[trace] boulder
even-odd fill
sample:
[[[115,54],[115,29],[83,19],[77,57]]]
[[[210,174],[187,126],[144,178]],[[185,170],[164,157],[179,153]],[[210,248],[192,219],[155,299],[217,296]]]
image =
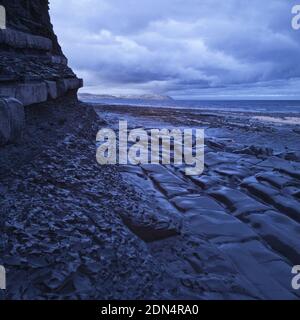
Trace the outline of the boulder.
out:
[[[25,116],[23,104],[18,100],[14,98],[0,98],[0,146],[9,143],[13,143],[18,141],[21,139],[23,131],[25,124]]]

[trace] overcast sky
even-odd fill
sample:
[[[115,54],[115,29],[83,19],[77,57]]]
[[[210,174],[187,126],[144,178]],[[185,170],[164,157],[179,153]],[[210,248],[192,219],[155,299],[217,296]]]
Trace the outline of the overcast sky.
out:
[[[53,23],[63,49],[76,73],[85,80],[85,92],[117,94],[122,93],[153,93],[170,95],[176,98],[205,98],[210,97],[249,98],[253,97],[286,98],[300,98],[300,31],[292,30],[291,23],[293,5],[300,1],[284,0],[141,0],[50,0],[51,15]]]

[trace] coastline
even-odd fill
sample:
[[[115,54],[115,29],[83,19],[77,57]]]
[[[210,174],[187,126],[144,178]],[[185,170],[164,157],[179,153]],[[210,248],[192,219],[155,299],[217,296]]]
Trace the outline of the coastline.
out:
[[[6,235],[2,248],[1,261],[7,266],[10,283],[4,299],[203,299],[297,299],[297,294],[288,286],[291,266],[298,258],[297,230],[299,226],[299,213],[296,204],[300,194],[293,190],[299,185],[299,157],[289,151],[278,153],[253,145],[245,146],[233,140],[233,136],[240,139],[256,132],[256,136],[274,135],[274,128],[260,124],[242,127],[235,117],[205,113],[196,115],[177,110],[170,118],[170,110],[115,109],[110,106],[94,108],[71,97],[26,108],[27,125],[24,137],[18,146],[9,145],[1,150],[1,192],[5,197],[1,204]],[[95,139],[98,129],[107,126],[113,128],[121,116],[128,120],[132,127],[155,124],[178,126],[205,126],[209,133],[206,140],[206,172],[200,177],[186,178],[180,169],[169,166],[98,166],[95,157]],[[282,191],[291,202],[284,202],[280,196]],[[287,137],[285,128],[282,136]]]
[[[178,291],[185,292],[188,297],[195,298],[194,293],[201,299],[297,299],[298,293],[289,286],[291,267],[299,260],[297,237],[300,219],[299,203],[300,169],[300,150],[297,141],[299,125],[270,123],[253,118],[253,113],[237,112],[218,112],[175,109],[140,108],[128,106],[94,106],[97,113],[106,120],[110,128],[116,129],[119,120],[126,120],[130,129],[143,128],[149,133],[150,128],[205,128],[205,171],[201,176],[187,177],[183,166],[163,165],[120,166],[124,178],[149,197],[164,217],[177,217],[181,220],[182,228],[179,236],[150,243],[151,253],[166,269],[171,278],[180,280]],[[212,279],[218,279],[217,287],[213,284]],[[216,258],[218,262],[206,256]]]
[[[277,152],[286,152],[286,149],[292,149],[292,151],[300,152],[300,147],[297,142],[297,138],[300,133],[300,126],[297,121],[300,121],[300,114],[282,113],[273,112],[272,114],[262,112],[209,110],[182,108],[170,108],[144,107],[128,105],[103,105],[94,103],[93,105],[98,114],[112,125],[115,125],[119,119],[127,120],[132,123],[132,128],[137,123],[146,127],[159,127],[163,125],[172,128],[173,126],[180,127],[204,128],[208,137],[216,137],[232,139],[241,144],[257,144],[272,148]],[[290,119],[291,117],[296,119],[290,123],[283,119]]]
[[[293,6],[286,1],[247,2],[232,0],[215,4],[210,1],[108,1],[0,0],[0,301],[10,314],[20,310],[25,317],[26,303],[15,309],[10,304],[15,301],[75,301],[66,309],[78,315],[77,309],[93,316],[121,316],[200,315],[205,305],[196,301],[300,300],[300,69],[297,65],[300,47],[295,31],[300,29],[300,5]],[[49,307],[44,302],[41,311],[30,303],[29,314],[60,314],[60,306]]]
[[[5,293],[1,292],[2,299],[126,299],[153,299],[165,296],[163,284],[160,284],[161,268],[152,260],[145,243],[136,237],[124,224],[123,219],[133,214],[147,216],[144,212],[147,208],[142,204],[139,196],[122,178],[115,167],[101,167],[97,165],[95,155],[95,140],[97,129],[104,123],[96,115],[92,107],[79,102],[75,98],[71,97],[25,108],[27,124],[23,138],[18,145],[8,145],[0,150],[1,160],[1,180],[0,184],[1,202],[1,226],[4,231],[1,238],[0,261],[7,268],[8,286]],[[141,228],[142,220],[135,228]],[[155,221],[151,224],[155,229]]]

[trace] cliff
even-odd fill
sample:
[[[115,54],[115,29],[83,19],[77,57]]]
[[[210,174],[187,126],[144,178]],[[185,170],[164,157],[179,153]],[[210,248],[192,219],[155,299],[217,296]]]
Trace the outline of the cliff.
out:
[[[17,0],[1,0],[0,3],[6,10],[7,28],[13,29],[19,31],[33,35],[40,36],[52,40],[52,53],[59,55],[62,55],[62,51],[60,46],[59,46],[57,38],[53,31],[53,27],[50,21],[48,1],[46,0],[37,0],[33,1],[27,0],[23,1]]]
[[[6,13],[6,30],[0,30],[0,95],[14,97],[21,101],[25,105],[43,102],[49,99],[54,99],[64,95],[69,91],[76,92],[78,88],[82,86],[82,82],[67,65],[67,59],[63,54],[53,30],[53,27],[50,21],[48,0],[37,0],[33,1],[27,0],[0,0],[0,5],[4,6]]]
[[[155,298],[154,292],[161,292],[159,265],[154,265],[145,244],[124,224],[123,219],[134,229],[139,229],[144,238],[149,237],[149,221],[148,217],[152,210],[139,206],[139,198],[132,187],[124,181],[116,166],[98,166],[95,157],[95,136],[100,127],[106,125],[97,115],[91,105],[85,105],[74,98],[81,82],[70,69],[57,41],[49,18],[47,1],[38,0],[0,1],[7,9],[7,30],[0,30],[0,92],[4,97],[0,98],[0,262],[7,269],[7,290],[0,290],[0,300],[23,299],[122,299]],[[137,215],[148,218],[144,224],[132,219],[132,207]],[[166,223],[159,221],[156,225],[160,236]]]
[[[82,85],[82,80],[78,78],[68,66],[68,62],[61,49],[51,23],[49,13],[49,5],[48,0],[0,0],[0,5],[3,6],[6,12],[6,29],[0,29],[0,125],[0,145],[9,142],[13,142],[20,134],[15,134],[15,131],[21,132],[20,128],[14,128],[15,118],[20,118],[20,114],[16,114],[10,109],[10,104],[16,105],[16,98],[19,104],[25,106],[43,102],[61,97],[68,94],[76,95],[77,91]],[[18,125],[23,122],[17,121]],[[5,97],[4,101],[1,97]]]

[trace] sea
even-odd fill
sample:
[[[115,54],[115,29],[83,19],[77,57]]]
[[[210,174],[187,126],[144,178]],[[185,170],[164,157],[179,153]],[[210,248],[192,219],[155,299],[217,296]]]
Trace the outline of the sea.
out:
[[[185,109],[214,110],[227,111],[263,113],[277,113],[300,114],[300,100],[225,100],[160,100],[153,100],[131,99],[112,99],[79,97],[81,101],[96,104],[107,105],[111,105],[145,107],[163,107],[181,109]]]

